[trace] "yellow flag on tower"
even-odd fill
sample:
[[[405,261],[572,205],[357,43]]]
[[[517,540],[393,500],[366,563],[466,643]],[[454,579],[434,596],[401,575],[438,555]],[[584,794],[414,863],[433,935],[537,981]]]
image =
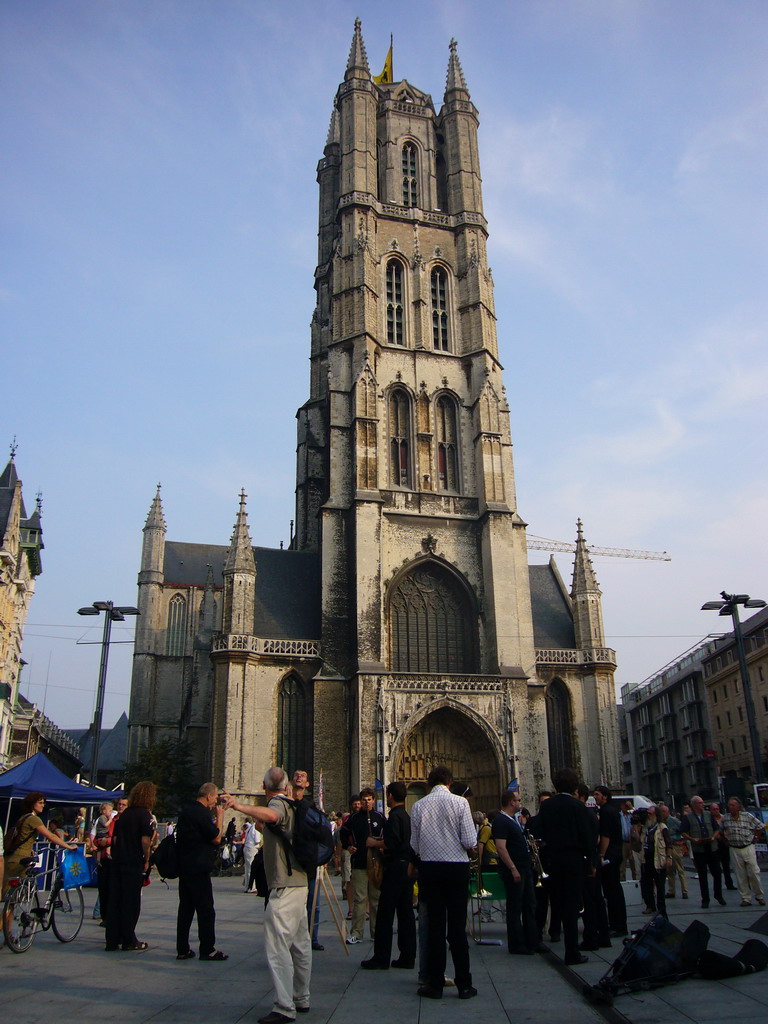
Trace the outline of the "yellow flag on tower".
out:
[[[390,46],[387,54],[382,72],[379,76],[373,76],[373,82],[380,85],[392,83],[393,79],[393,53],[392,36]]]

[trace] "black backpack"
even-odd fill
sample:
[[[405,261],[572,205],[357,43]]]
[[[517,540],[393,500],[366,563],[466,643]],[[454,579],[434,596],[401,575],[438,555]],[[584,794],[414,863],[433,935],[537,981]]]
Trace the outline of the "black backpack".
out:
[[[179,877],[178,856],[174,834],[169,834],[162,840],[150,858],[150,864],[156,868],[161,879],[175,879]]]
[[[301,868],[309,877],[314,877],[317,868],[327,864],[332,858],[334,851],[333,831],[329,820],[325,813],[308,800],[295,801],[286,799],[286,803],[293,808],[294,815],[292,839],[289,843],[283,831],[272,828],[281,839],[286,850],[288,874],[293,874],[288,850],[292,851]]]

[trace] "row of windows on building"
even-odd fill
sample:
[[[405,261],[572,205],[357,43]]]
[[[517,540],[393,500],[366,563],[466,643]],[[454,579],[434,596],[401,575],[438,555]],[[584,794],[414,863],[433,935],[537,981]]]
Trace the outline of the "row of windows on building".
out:
[[[390,391],[388,412],[390,468],[390,485],[399,488],[414,489],[416,485],[415,476],[413,430],[413,403],[410,393],[403,387],[395,387]],[[458,412],[455,400],[446,393],[437,397],[435,405],[435,471],[438,491],[459,492],[459,441]]]
[[[390,259],[386,266],[386,329],[387,343],[391,345],[407,346],[407,328],[404,295],[404,265],[399,259]],[[444,352],[451,351],[451,331],[450,327],[448,274],[444,267],[439,266],[432,269],[430,276],[432,343],[434,350]]]

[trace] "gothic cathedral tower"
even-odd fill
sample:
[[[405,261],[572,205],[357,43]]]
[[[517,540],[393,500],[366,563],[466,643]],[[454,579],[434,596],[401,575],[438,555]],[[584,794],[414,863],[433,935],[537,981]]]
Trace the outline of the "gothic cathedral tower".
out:
[[[312,325],[311,394],[298,416],[297,546],[321,551],[323,673],[315,682],[315,765],[329,775],[403,780],[420,788],[434,762],[450,761],[457,779],[469,780],[481,806],[493,806],[499,791],[523,769],[532,788],[541,786],[549,774],[544,688],[537,678],[524,522],[517,509],[508,408],[499,359],[477,140],[478,120],[452,40],[443,105],[436,113],[431,97],[404,81],[376,84],[372,79],[358,20],[344,78],[337,92],[325,152],[318,168],[320,207],[317,303]],[[348,749],[336,740],[350,734]]]

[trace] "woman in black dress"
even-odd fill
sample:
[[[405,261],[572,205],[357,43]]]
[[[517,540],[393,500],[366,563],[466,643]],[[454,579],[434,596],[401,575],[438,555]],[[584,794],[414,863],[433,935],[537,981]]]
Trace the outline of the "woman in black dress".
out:
[[[137,939],[135,931],[141,908],[141,893],[144,875],[148,870],[153,829],[151,812],[156,801],[156,787],[151,781],[143,781],[136,784],[131,791],[126,809],[115,822],[111,848],[112,860],[109,907],[106,925],[106,950],[143,951],[148,948],[148,944]]]

